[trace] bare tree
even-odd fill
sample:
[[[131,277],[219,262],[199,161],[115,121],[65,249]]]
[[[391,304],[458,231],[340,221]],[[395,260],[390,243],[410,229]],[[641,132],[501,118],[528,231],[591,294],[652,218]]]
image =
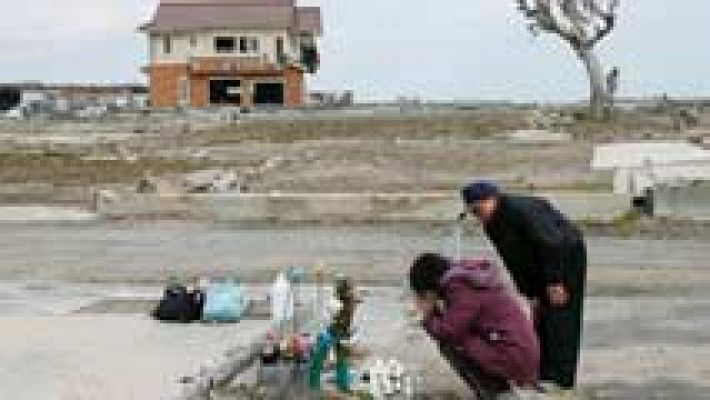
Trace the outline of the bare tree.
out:
[[[603,119],[605,108],[610,104],[612,93],[616,88],[607,84],[607,75],[604,70],[595,49],[596,45],[611,33],[615,26],[620,0],[517,0],[520,10],[528,20],[531,32],[536,35],[540,32],[554,33],[566,41],[573,49],[585,66],[589,77],[591,94],[590,103],[592,118]],[[618,76],[618,70],[613,74]]]

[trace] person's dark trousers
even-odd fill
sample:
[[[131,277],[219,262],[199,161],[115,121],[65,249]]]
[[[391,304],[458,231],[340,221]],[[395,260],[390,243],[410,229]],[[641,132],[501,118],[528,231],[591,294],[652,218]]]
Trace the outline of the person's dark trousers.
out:
[[[584,243],[580,241],[577,245],[571,247],[567,255],[565,268],[570,301],[568,305],[563,307],[552,307],[546,301],[542,302],[539,318],[537,322],[537,330],[541,347],[541,357],[540,380],[553,382],[565,389],[571,389],[575,386],[580,353],[583,321],[583,311],[586,280],[587,258],[586,249]]]
[[[474,392],[477,400],[495,400],[498,394],[506,392],[511,389],[509,384],[506,380],[492,376],[486,373],[473,361],[463,356],[451,347],[439,344],[439,349],[442,355],[448,362],[452,368]]]

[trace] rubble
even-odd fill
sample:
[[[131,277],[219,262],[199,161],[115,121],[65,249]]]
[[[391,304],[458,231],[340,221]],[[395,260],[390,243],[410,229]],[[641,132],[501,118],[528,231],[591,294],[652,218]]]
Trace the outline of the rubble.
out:
[[[217,169],[213,170],[206,170],[194,172],[187,175],[183,180],[182,186],[187,193],[225,193],[238,191],[243,187],[236,172],[230,170]]]

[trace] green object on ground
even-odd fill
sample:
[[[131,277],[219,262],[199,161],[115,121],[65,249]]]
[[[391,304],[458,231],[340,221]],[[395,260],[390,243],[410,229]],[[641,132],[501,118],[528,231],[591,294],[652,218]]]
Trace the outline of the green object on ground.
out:
[[[318,336],[317,341],[312,350],[309,369],[309,388],[314,391],[321,391],[321,378],[325,361],[332,345],[332,339],[328,331],[323,331]]]
[[[351,386],[350,365],[348,358],[347,350],[345,346],[341,344],[336,344],[336,385],[338,390],[342,393],[349,393]]]

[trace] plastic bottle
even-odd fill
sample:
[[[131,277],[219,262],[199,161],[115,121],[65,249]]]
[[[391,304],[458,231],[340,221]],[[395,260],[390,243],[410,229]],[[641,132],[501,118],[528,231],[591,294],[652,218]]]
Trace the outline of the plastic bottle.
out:
[[[285,274],[281,273],[277,278],[275,282],[272,286],[270,295],[271,301],[271,309],[272,325],[279,330],[283,329],[287,322],[293,318],[294,308],[291,286]]]
[[[269,331],[266,336],[266,340],[262,354],[262,365],[270,365],[275,364],[278,360],[278,352],[275,335],[273,331]]]
[[[324,281],[325,265],[323,262],[319,262],[314,269],[313,274],[314,275],[315,289],[312,320],[315,325],[314,327],[318,331],[322,330],[326,324],[326,313],[324,305],[325,301],[324,287]]]

